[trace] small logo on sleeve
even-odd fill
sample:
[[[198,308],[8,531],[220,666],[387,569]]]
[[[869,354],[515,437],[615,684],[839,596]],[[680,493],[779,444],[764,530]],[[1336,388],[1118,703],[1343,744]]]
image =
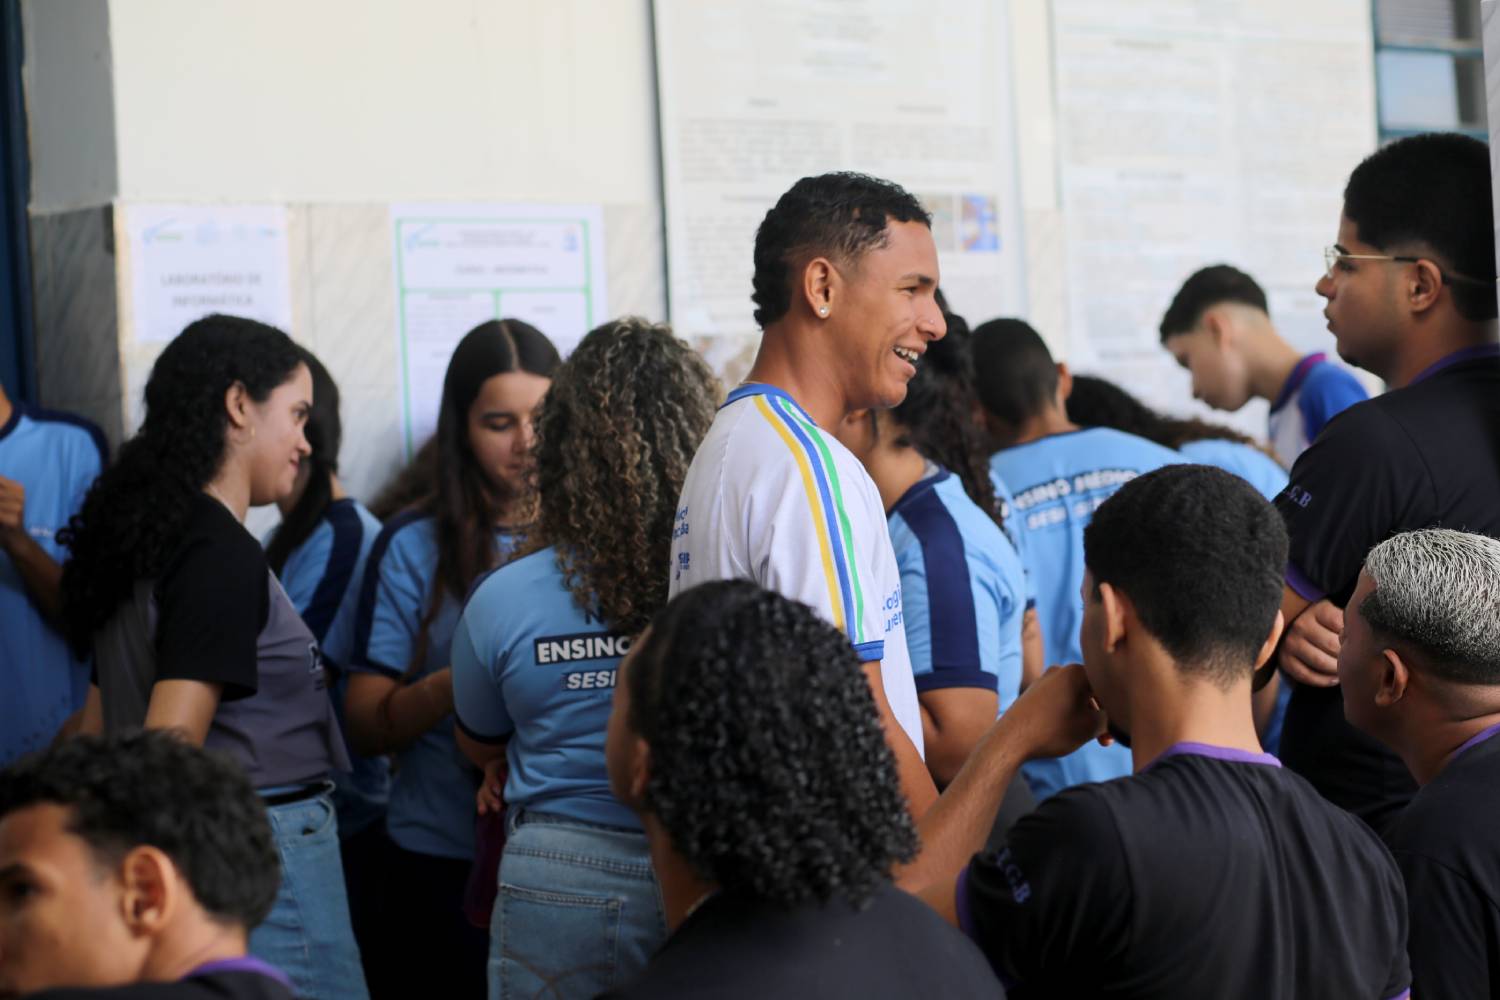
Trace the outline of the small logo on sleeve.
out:
[[[1308,507],[1313,498],[1312,494],[1300,485],[1291,485],[1287,487],[1286,495],[1289,502],[1299,507],[1304,508]]]

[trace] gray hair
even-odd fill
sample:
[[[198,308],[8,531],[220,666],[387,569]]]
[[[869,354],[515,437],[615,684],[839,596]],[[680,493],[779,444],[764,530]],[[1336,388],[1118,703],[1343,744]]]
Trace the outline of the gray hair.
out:
[[[1429,528],[1396,535],[1372,548],[1363,567],[1376,587],[1359,606],[1359,612],[1375,631],[1413,645],[1425,658],[1424,666],[1432,673],[1449,680],[1469,684],[1500,684],[1500,539],[1453,530]]]

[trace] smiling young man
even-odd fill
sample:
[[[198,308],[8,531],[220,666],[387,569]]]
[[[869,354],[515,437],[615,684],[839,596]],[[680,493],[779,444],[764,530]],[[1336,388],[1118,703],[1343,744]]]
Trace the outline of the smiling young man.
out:
[[[859,409],[891,407],[901,402],[927,344],[945,335],[945,322],[935,297],[940,272],[928,214],[914,197],[896,184],[854,173],[834,173],[799,180],[767,214],[756,235],[753,301],[763,337],[747,381],[731,392],[690,465],[678,505],[671,549],[670,594],[716,579],[747,579],[811,606],[847,635],[865,669],[913,811],[920,817],[937,795],[922,761],[922,723],[902,622],[900,580],[880,495],[859,461],[832,434],[847,414]]]
[[[1291,538],[1282,610],[1289,625],[1277,659],[1282,672],[1297,683],[1287,710],[1280,751],[1283,760],[1334,802],[1381,828],[1414,794],[1417,786],[1402,761],[1378,742],[1348,725],[1336,684],[1342,610],[1355,589],[1361,564],[1372,547],[1394,534],[1438,525],[1500,536],[1500,334],[1497,330],[1496,272],[1489,153],[1483,142],[1455,134],[1426,134],[1396,141],[1363,160],[1348,180],[1336,244],[1327,250],[1327,271],[1317,284],[1340,357],[1385,379],[1392,391],[1351,407],[1333,419],[1292,468],[1289,485],[1276,501]]]
[[[271,912],[281,874],[276,846],[265,810],[243,771],[226,758],[194,747],[165,731],[139,731],[119,738],[76,737],[0,772],[0,996],[33,996],[72,1000],[291,1000],[290,981],[278,970],[246,954],[248,933]]]

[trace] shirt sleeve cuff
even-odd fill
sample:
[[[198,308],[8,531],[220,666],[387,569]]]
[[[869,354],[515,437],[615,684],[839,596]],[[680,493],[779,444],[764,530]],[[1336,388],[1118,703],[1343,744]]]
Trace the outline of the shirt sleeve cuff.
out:
[[[488,745],[497,745],[502,744],[509,740],[511,733],[500,735],[492,735],[481,733],[466,725],[461,717],[455,714],[455,719],[458,729],[468,737],[477,742]]]
[[[1286,584],[1295,592],[1309,602],[1317,602],[1325,597],[1326,593],[1309,579],[1299,568],[1292,563],[1288,563],[1284,576]]]
[[[969,904],[967,885],[970,866],[966,865],[959,873],[955,887],[955,908],[959,929],[972,940],[978,942],[977,929],[974,924]]]
[[[871,662],[883,660],[883,640],[853,644],[854,652],[862,662]]]
[[[994,675],[977,668],[955,668],[953,669],[938,669],[915,676],[915,687],[919,694],[928,691],[949,688],[974,688],[994,692],[998,691],[998,678]]]

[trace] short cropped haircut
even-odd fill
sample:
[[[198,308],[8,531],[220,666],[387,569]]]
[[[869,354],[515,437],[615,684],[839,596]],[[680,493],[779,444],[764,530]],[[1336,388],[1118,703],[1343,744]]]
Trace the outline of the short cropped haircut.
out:
[[[1189,277],[1175,295],[1160,323],[1161,338],[1164,343],[1173,336],[1190,332],[1196,327],[1208,309],[1224,303],[1234,303],[1248,306],[1268,314],[1267,298],[1263,289],[1250,275],[1228,264],[1219,264],[1200,269]]]
[[[754,251],[753,300],[755,321],[763,328],[784,317],[791,307],[795,270],[820,255],[838,262],[856,263],[869,250],[888,245],[888,222],[919,222],[930,227],[932,218],[916,198],[896,183],[853,172],[837,172],[799,179],[768,212],[757,230]]]
[[[1361,602],[1358,611],[1377,635],[1412,646],[1420,654],[1418,666],[1443,679],[1466,684],[1500,685],[1500,539],[1448,529],[1430,528],[1396,535],[1373,547],[1363,566],[1376,588]]]
[[[1106,582],[1129,598],[1147,631],[1167,650],[1183,673],[1204,677],[1225,688],[1252,674],[1256,657],[1270,633],[1281,602],[1288,535],[1274,508],[1245,480],[1215,467],[1185,464],[1163,467],[1128,482],[1098,508],[1084,533],[1084,558],[1096,587]]]
[[[69,809],[68,830],[86,841],[100,866],[113,866],[138,846],[153,846],[170,857],[204,910],[223,923],[252,929],[268,916],[278,891],[281,876],[277,850],[263,804],[242,769],[227,757],[188,744],[167,731],[149,730],[108,737],[77,736],[14,764],[0,773],[0,818],[32,806],[52,804]]]
[[[1344,193],[1344,215],[1357,226],[1359,239],[1388,254],[1408,243],[1424,243],[1439,259],[1438,263],[1452,279],[1448,282],[1458,312],[1473,322],[1497,317],[1495,240],[1489,150],[1484,142],[1457,133],[1427,133],[1397,140],[1371,154],[1353,170]]]
[[[975,389],[982,405],[994,416],[1012,425],[1018,425],[1043,411],[1054,398],[1058,384],[1058,372],[1054,359],[1041,335],[1022,319],[992,319],[973,330],[972,346]]]
[[[660,821],[676,849],[699,876],[732,891],[784,906],[838,896],[857,906],[869,898],[895,865],[916,855],[917,838],[869,686],[847,636],[808,607],[744,580],[707,583],[679,594],[658,616],[626,675],[630,700],[629,727],[651,747],[644,807]]]

